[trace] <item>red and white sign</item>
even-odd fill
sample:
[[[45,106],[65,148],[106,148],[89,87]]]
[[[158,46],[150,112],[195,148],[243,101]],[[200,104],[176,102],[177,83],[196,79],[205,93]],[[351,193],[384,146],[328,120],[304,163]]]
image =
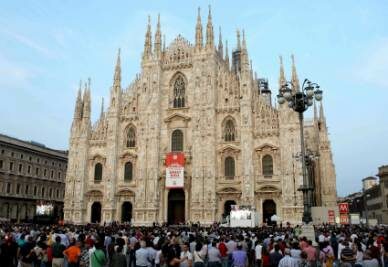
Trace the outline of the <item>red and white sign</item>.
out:
[[[185,161],[184,154],[180,152],[171,152],[166,155],[165,165],[166,163],[166,188],[183,188],[184,186],[184,165]]]
[[[349,204],[347,203],[339,203],[339,213],[342,214],[348,214],[349,212]]]
[[[347,214],[340,214],[340,224],[349,224],[349,215]]]
[[[333,224],[335,223],[335,211],[333,210],[328,210],[328,223]]]

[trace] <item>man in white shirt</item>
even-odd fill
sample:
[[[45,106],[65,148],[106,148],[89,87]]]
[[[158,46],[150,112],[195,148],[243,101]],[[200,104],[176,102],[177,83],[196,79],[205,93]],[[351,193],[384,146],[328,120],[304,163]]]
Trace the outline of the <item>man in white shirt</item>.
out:
[[[148,267],[150,262],[149,257],[149,252],[146,248],[146,242],[142,240],[141,242],[140,240],[140,249],[136,250],[135,254],[136,256],[136,266],[143,267]]]
[[[182,252],[181,250],[180,258],[181,262],[180,263],[180,267],[192,267],[192,263],[193,257],[190,251],[189,250],[189,245],[188,243],[184,243],[182,247]]]
[[[262,246],[259,241],[256,241],[255,252],[256,267],[257,266],[261,266],[262,256]]]
[[[285,256],[279,261],[278,267],[297,267],[299,266],[296,260],[290,256],[290,249],[286,248],[284,252]]]

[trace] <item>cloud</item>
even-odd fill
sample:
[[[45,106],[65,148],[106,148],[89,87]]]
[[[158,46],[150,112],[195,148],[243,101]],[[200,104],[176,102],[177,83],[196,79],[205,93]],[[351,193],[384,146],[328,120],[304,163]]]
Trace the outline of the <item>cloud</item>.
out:
[[[0,54],[0,77],[4,77],[0,81],[0,88],[5,89],[16,89],[24,87],[28,85],[33,78],[37,75],[38,71],[36,70],[20,66],[14,61],[8,60],[7,58]]]
[[[43,46],[26,36],[13,31],[5,30],[7,29],[2,29],[1,32],[7,35],[13,39],[21,44],[30,48],[41,54],[46,57],[51,58],[55,58],[56,54],[44,46]]]
[[[359,62],[357,62],[352,72],[352,77],[358,81],[365,84],[382,88],[388,88],[388,80],[386,77],[388,73],[388,38],[383,38],[369,47],[360,57]]]

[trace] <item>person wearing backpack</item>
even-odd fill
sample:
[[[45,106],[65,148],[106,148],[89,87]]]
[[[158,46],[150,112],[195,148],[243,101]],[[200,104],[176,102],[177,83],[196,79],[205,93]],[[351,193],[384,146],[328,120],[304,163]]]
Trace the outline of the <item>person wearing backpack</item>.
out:
[[[90,257],[91,267],[103,267],[106,263],[106,258],[105,254],[103,250],[103,244],[99,239],[99,241],[95,243],[95,250],[91,253]]]

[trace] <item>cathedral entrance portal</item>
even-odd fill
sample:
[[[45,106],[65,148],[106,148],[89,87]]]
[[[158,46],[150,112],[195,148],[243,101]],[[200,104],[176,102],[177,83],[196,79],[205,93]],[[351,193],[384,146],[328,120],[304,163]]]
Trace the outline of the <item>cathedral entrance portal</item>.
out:
[[[184,223],[185,221],[185,194],[183,190],[184,189],[174,189],[169,191],[168,196],[168,224],[173,224]]]
[[[236,205],[236,202],[233,200],[227,200],[226,202],[225,200],[224,207],[223,217],[225,218],[229,216],[231,211],[232,205]]]
[[[121,221],[124,222],[131,222],[132,216],[132,206],[131,202],[127,201],[125,203],[124,201],[122,205],[121,216]]]
[[[91,207],[91,223],[100,223],[101,221],[101,203],[99,202],[94,202]]]
[[[271,224],[276,223],[271,221],[271,217],[276,214],[276,204],[272,199],[270,200],[265,200],[263,203],[263,223]]]

